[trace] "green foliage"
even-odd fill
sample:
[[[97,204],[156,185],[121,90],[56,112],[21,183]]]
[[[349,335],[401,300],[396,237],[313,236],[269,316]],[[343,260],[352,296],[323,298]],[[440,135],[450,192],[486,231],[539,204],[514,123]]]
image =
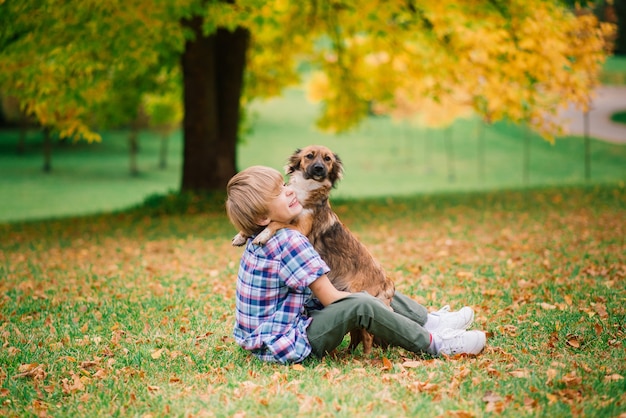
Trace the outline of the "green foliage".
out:
[[[573,15],[560,1],[530,0],[503,2],[480,1],[468,5],[451,0],[431,2],[380,1],[360,2],[355,1],[241,0],[237,2],[192,0],[186,1],[113,0],[105,2],[90,1],[26,0],[1,3],[3,29],[0,33],[0,87],[4,93],[18,97],[29,114],[33,113],[43,125],[59,130],[62,137],[98,138],[92,130],[93,117],[106,124],[133,119],[142,95],[158,88],[157,77],[175,69],[190,35],[181,24],[182,19],[201,17],[205,36],[213,34],[219,28],[246,28],[252,35],[246,67],[244,96],[232,98],[247,106],[253,98],[276,96],[287,86],[299,83],[299,62],[306,62],[323,73],[314,79],[311,96],[323,102],[319,126],[332,131],[342,131],[358,125],[375,105],[376,111],[407,119],[419,118],[423,123],[445,125],[472,110],[489,121],[508,119],[527,122],[554,134],[548,114],[573,101],[582,108],[589,105],[589,92],[596,83],[598,70],[605,57],[605,38],[612,30],[610,25],[600,25],[592,14]]]
[[[387,269],[399,290],[434,309],[449,303],[454,310],[468,303],[477,311],[475,327],[489,331],[488,347],[481,356],[438,359],[413,354],[397,348],[375,349],[371,356],[340,350],[336,356],[306,361],[301,367],[261,364],[236,346],[232,338],[234,282],[241,250],[229,245],[234,232],[222,210],[154,217],[151,209],[121,214],[0,226],[0,290],[0,339],[0,415],[5,416],[261,416],[521,416],[618,416],[625,412],[625,327],[624,251],[626,192],[623,184],[489,193],[452,194],[370,200],[333,200],[333,207]]]
[[[626,124],[626,111],[620,111],[622,112],[613,113],[615,114],[611,115],[611,120],[618,123]]]

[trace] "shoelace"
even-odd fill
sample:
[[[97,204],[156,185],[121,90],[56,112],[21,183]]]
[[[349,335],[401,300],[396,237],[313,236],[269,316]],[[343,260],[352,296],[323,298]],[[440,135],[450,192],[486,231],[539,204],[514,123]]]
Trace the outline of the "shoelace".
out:
[[[460,350],[463,346],[463,341],[460,337],[464,334],[464,330],[449,329],[445,329],[437,334],[440,340],[436,342],[436,347],[438,351],[442,349],[445,345],[449,349],[451,353],[455,353]]]

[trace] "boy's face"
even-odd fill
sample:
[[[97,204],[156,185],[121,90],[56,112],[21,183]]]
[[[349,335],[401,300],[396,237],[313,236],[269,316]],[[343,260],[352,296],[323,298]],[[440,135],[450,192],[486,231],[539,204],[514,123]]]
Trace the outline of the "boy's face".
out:
[[[285,223],[289,223],[299,215],[303,210],[302,206],[296,197],[296,194],[290,185],[281,185],[280,194],[269,203],[269,211],[267,219],[263,220],[259,225],[267,225],[271,221],[275,221]]]

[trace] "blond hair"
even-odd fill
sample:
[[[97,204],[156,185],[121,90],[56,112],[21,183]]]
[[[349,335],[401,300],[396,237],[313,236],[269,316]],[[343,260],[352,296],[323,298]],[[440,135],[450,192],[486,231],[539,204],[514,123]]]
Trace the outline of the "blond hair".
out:
[[[238,173],[229,180],[227,188],[226,212],[232,224],[240,231],[249,236],[254,235],[264,228],[257,223],[269,215],[269,203],[279,195],[284,181],[282,174],[273,168],[262,166],[252,166]]]

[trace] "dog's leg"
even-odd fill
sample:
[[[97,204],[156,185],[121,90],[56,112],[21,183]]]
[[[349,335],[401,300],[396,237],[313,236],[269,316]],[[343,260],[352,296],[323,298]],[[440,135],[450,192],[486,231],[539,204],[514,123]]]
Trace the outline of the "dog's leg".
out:
[[[355,329],[350,331],[350,341],[348,349],[353,352],[358,346],[361,342],[363,338],[363,332],[361,332],[365,330],[359,329]]]
[[[371,334],[364,329],[361,330],[362,335],[363,349],[363,353],[367,355],[371,352],[373,346],[374,336],[375,335]]]
[[[294,220],[292,224],[287,224],[275,221],[270,222],[263,231],[257,235],[253,241],[253,244],[260,245],[264,245],[279,229],[288,228],[300,231],[303,235],[308,236],[311,230],[313,221],[312,216],[305,216],[301,215]]]
[[[248,237],[242,232],[239,232],[232,240],[231,242],[233,246],[243,246],[246,242]]]
[[[286,228],[295,228],[293,225],[281,223],[282,222],[271,221],[265,228],[265,229],[258,234],[251,243],[258,245],[264,245],[279,229]]]

